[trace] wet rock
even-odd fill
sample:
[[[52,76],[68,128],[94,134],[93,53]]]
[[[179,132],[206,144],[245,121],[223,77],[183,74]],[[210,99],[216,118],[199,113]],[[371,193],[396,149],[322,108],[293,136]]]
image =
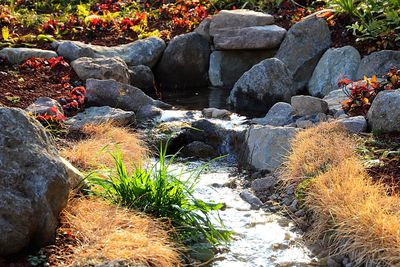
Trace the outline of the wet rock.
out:
[[[210,29],[211,19],[212,21],[211,17],[208,17],[204,19],[194,31],[195,32],[199,34],[204,38],[210,43],[211,43]]]
[[[218,156],[218,154],[215,148],[210,145],[204,143],[199,141],[194,141],[183,148],[182,152],[185,156],[203,158],[214,158]]]
[[[354,116],[356,117],[342,118],[338,119],[337,122],[345,128],[348,132],[353,133],[357,133],[366,132],[367,130],[367,125],[368,127],[367,121],[364,116]]]
[[[390,91],[383,91],[378,94],[372,104],[370,109],[367,114],[368,122],[370,126],[373,131],[386,132],[400,132],[400,90],[394,90]]]
[[[228,99],[229,103],[239,110],[243,110],[266,113],[275,103],[281,101],[289,101],[291,96],[295,95],[296,92],[293,87],[292,77],[286,65],[281,61],[275,58],[267,59],[255,65],[248,71],[244,73],[242,77],[237,81],[232,90]]]
[[[238,9],[236,10],[221,10],[217,15],[213,16],[211,21],[210,28],[210,33],[213,37],[220,29],[231,28],[242,28],[246,27],[259,26],[270,25],[274,23],[274,16],[260,12],[257,12],[245,9]]]
[[[190,256],[200,261],[201,262],[208,262],[213,259],[215,255],[213,251],[213,248],[207,243],[199,243],[201,244],[196,244],[191,246],[190,249]]]
[[[291,27],[286,36],[277,53],[276,57],[286,64],[293,76],[295,90],[299,91],[307,85],[316,66],[323,53],[328,49],[331,43],[331,34],[328,26],[325,20],[317,17],[312,17],[297,23]]]
[[[296,115],[303,116],[311,115],[321,113],[327,113],[329,108],[328,104],[326,101],[316,97],[308,96],[304,95],[301,95],[297,96],[293,96],[291,99],[291,104],[296,114]]]
[[[168,105],[159,101],[153,99],[145,94],[144,92],[137,88],[126,84],[119,83],[113,80],[104,80],[88,79],[86,83],[87,95],[88,104],[94,106],[108,106],[116,108],[120,108],[127,111],[134,111],[138,119],[150,119],[161,115],[161,108],[168,108]]]
[[[251,121],[253,123],[264,125],[278,126],[282,126],[287,125],[293,122],[294,109],[293,108],[290,104],[283,102],[279,102],[274,105],[273,105],[264,118],[256,118]]]
[[[365,75],[369,77],[373,75],[377,75],[377,77],[381,77],[389,71],[392,66],[400,66],[400,51],[383,50],[376,52],[370,54],[370,55],[366,56],[362,59],[359,67],[357,73],[357,79],[362,80]]]
[[[330,267],[341,267],[342,265],[334,260],[335,259],[329,258],[328,258],[327,262],[327,266]]]
[[[40,123],[28,116],[23,110],[0,107],[0,163],[0,212],[0,255],[7,255],[18,252],[29,246],[40,247],[53,241],[58,223],[58,213],[66,206],[70,188],[70,183],[68,175],[63,163],[53,143]]]
[[[228,119],[231,114],[230,111],[224,109],[210,108],[206,108],[202,110],[202,114],[207,118],[224,119]]]
[[[232,88],[242,75],[247,71],[253,66],[263,60],[275,56],[276,50],[247,51],[236,50],[238,51],[213,51],[210,56],[210,64],[208,73],[211,85],[215,86],[228,88]]]
[[[342,106],[341,103],[350,98],[346,95],[346,94],[342,89],[338,89],[331,92],[322,99],[328,103],[329,110],[334,114],[338,111],[342,110]]]
[[[48,50],[37,49],[31,48],[4,48],[0,50],[0,58],[6,58],[10,63],[14,65],[18,65],[22,63],[26,60],[33,57],[44,58],[48,59],[53,57],[57,57],[58,56],[56,52]]]
[[[357,72],[361,59],[359,52],[353,46],[345,46],[338,48],[331,48],[326,51],[318,63],[308,84],[309,93],[314,96],[323,97],[333,90],[339,89],[337,84],[340,78],[345,77],[351,80],[356,80]]]
[[[288,127],[260,126],[256,125],[249,128],[246,133],[246,148],[248,157],[247,159],[247,163],[256,169],[274,171],[283,163],[284,157],[290,152],[290,141],[294,136],[298,130],[296,128]]]
[[[153,89],[155,85],[155,80],[154,75],[152,71],[148,66],[143,65],[139,65],[137,66],[133,66],[129,67],[130,79],[130,84],[135,87],[145,90]]]
[[[273,189],[277,181],[277,178],[274,176],[268,176],[268,177],[257,179],[252,182],[251,186],[252,190],[256,191],[257,192],[264,192]]]
[[[290,210],[288,211],[295,212],[297,211],[298,200],[294,199],[296,200],[293,200],[288,209]]]
[[[120,57],[104,58],[97,58],[81,57],[81,58],[74,60],[71,64],[72,67],[77,74],[80,79],[84,81],[90,78],[104,80],[112,79],[118,82],[125,83],[130,83],[130,76],[129,72],[128,67],[124,61]]]
[[[252,208],[257,209],[264,205],[263,204],[261,200],[250,192],[251,191],[245,190],[239,194],[241,198],[252,206]]]
[[[59,103],[55,100],[51,98],[47,97],[41,97],[36,100],[36,101],[26,108],[26,111],[33,113],[31,114],[42,115],[46,115],[44,114],[51,115],[64,114],[63,109]]]
[[[170,42],[163,55],[160,62],[157,67],[156,72],[156,78],[158,83],[164,88],[170,89],[177,88],[181,89],[190,88],[202,88],[208,86],[208,71],[210,55],[210,49],[208,41],[199,34],[192,32],[193,33],[184,34],[174,37]]]
[[[285,29],[275,25],[268,25],[264,26],[257,26],[238,28],[226,28],[215,30],[213,34],[214,38],[214,43],[216,50],[264,50],[269,49],[278,48],[286,34],[286,30]]]
[[[89,124],[99,124],[107,122],[112,122],[117,124],[123,126],[129,125],[135,123],[135,113],[132,111],[125,111],[121,109],[116,108],[112,108],[108,106],[102,106],[100,107],[90,107],[79,113],[75,116],[67,119],[66,123],[70,128],[72,130],[80,130],[84,125]]]
[[[105,57],[115,57],[117,56],[121,58],[130,66],[145,65],[151,68],[154,67],[160,58],[165,48],[165,43],[161,38],[155,37],[150,37],[145,39],[136,41],[132,43],[110,47],[85,44],[86,43],[75,41],[62,41],[57,48],[57,53],[67,59],[71,61],[75,60],[81,57],[88,57],[92,58]]]

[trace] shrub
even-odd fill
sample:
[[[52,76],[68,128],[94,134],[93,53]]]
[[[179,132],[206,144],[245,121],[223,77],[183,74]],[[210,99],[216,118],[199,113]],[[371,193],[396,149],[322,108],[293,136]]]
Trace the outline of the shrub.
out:
[[[166,148],[161,148],[159,161],[148,168],[143,168],[137,165],[132,171],[132,173],[128,173],[118,150],[113,156],[115,163],[115,169],[111,172],[96,173],[89,180],[91,184],[95,186],[94,192],[118,204],[162,218],[170,221],[176,230],[176,237],[185,243],[190,243],[201,240],[205,240],[212,244],[218,244],[229,240],[230,232],[218,228],[214,225],[214,221],[218,223],[220,228],[224,227],[222,223],[218,218],[213,216],[210,212],[215,212],[222,208],[222,204],[207,203],[193,196],[194,189],[199,179],[200,174],[206,166],[203,166],[198,169],[187,172],[183,170],[176,172],[172,167],[175,156],[168,158],[166,154]]]

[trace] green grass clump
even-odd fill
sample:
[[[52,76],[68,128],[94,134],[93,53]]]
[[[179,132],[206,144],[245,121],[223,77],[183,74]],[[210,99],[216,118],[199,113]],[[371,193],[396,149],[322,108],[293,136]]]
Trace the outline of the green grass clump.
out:
[[[176,230],[176,236],[179,241],[188,244],[205,240],[214,245],[220,244],[226,242],[230,239],[231,232],[225,230],[223,223],[217,215],[216,217],[216,212],[222,208],[222,204],[208,203],[194,197],[194,188],[198,182],[202,172],[208,165],[204,165],[192,171],[179,170],[179,173],[171,169],[175,156],[168,157],[166,153],[166,147],[160,149],[159,161],[147,168],[139,167],[134,168],[130,174],[123,163],[122,157],[118,149],[116,153],[112,155],[115,161],[115,167],[113,171],[97,172],[89,179],[89,183],[94,186],[93,192],[102,196],[110,200],[115,203],[170,221]]]

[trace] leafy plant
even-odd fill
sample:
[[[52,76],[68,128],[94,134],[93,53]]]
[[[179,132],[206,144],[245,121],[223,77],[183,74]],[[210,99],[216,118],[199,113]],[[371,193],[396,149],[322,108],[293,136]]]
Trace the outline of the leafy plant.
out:
[[[207,166],[207,164],[195,170],[187,172],[183,170],[177,173],[171,169],[175,156],[168,157],[166,153],[166,146],[160,148],[160,153],[159,160],[148,168],[138,166],[130,173],[126,170],[120,154],[118,148],[116,154],[112,154],[115,161],[115,169],[111,172],[99,172],[93,175],[88,181],[95,187],[94,192],[118,204],[141,211],[166,220],[170,221],[176,230],[178,239],[184,242],[189,243],[204,239],[213,244],[217,244],[228,241],[231,233],[223,229],[224,225],[220,219],[212,215],[211,212],[216,212],[222,208],[222,204],[207,203],[193,196],[194,188],[198,182],[201,173]],[[218,222],[218,227],[213,223]]]

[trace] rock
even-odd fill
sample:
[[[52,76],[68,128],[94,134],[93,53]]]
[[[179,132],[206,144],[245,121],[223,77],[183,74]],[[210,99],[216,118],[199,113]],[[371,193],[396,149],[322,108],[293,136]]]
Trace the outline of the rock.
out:
[[[291,27],[286,36],[277,53],[276,57],[286,64],[293,76],[294,82],[294,88],[298,91],[302,90],[307,85],[316,65],[323,54],[329,47],[331,43],[331,34],[328,25],[324,19],[315,17],[312,17],[297,23]]]
[[[392,66],[400,66],[400,51],[384,50],[372,53],[362,59],[357,72],[357,79],[362,80],[364,76],[370,77],[375,74],[377,77],[381,77],[387,73]]]
[[[211,43],[211,37],[209,31],[210,29],[211,19],[212,21],[211,17],[208,17],[204,19],[194,31],[195,32],[199,34],[210,43]]]
[[[354,81],[357,75],[357,71],[361,61],[361,57],[357,49],[351,46],[345,46],[338,48],[331,48],[326,51],[318,63],[308,84],[309,93],[314,96],[323,97],[332,91],[338,89],[338,81],[343,77]]]
[[[264,118],[256,118],[251,121],[253,123],[264,125],[278,126],[282,126],[287,125],[293,122],[294,109],[293,108],[290,104],[283,102],[279,102],[274,105],[273,105]]]
[[[103,106],[99,107],[90,107],[79,113],[75,116],[71,117],[67,119],[66,124],[70,126],[70,129],[76,131],[82,129],[83,126],[87,124],[99,124],[104,123],[110,121],[122,126],[130,125],[135,123],[135,113],[132,111],[125,111],[121,109],[116,108],[112,108],[108,106]]]
[[[310,128],[314,126],[313,122],[309,120],[300,119],[296,121],[296,124],[298,128],[306,129]]]
[[[161,87],[169,89],[177,88],[181,89],[190,88],[200,88],[208,86],[208,71],[210,55],[210,49],[208,41],[199,34],[193,32],[186,34],[180,35],[173,38],[166,49],[156,70],[156,78]]]
[[[333,259],[329,257],[327,261],[327,266],[330,267],[339,267],[343,266],[341,264],[337,262]]]
[[[256,191],[257,192],[265,192],[270,190],[273,189],[277,181],[277,178],[274,176],[268,176],[268,177],[257,179],[252,182],[251,186],[252,190]]]
[[[238,9],[236,10],[221,10],[217,15],[213,16],[211,21],[210,28],[210,35],[214,36],[217,31],[221,29],[228,28],[242,28],[246,27],[259,26],[270,25],[274,23],[274,16],[260,12],[257,12],[245,9]]]
[[[10,63],[14,65],[18,65],[22,63],[26,60],[33,57],[41,58],[45,58],[47,59],[58,56],[56,52],[48,50],[37,49],[31,48],[3,48],[0,52],[0,58],[6,58]]]
[[[367,115],[369,125],[373,131],[384,132],[400,132],[400,90],[389,90],[387,91],[383,91],[379,93],[374,100],[369,111]]]
[[[86,82],[86,87],[87,93],[86,95],[89,105],[96,106],[108,106],[116,108],[120,108],[127,111],[134,111],[138,119],[147,119],[156,117],[160,115],[162,111],[158,108],[168,108],[169,105],[153,99],[145,94],[144,92],[137,88],[126,84],[119,83],[113,80],[104,80],[88,79]]]
[[[210,64],[208,73],[211,85],[219,87],[223,87],[231,89],[241,76],[253,66],[263,60],[275,56],[276,50],[245,51],[236,50],[238,51],[213,51],[210,56]]]
[[[227,119],[231,115],[230,111],[229,111],[225,109],[209,108],[204,108],[202,112],[203,116],[204,116],[207,118],[223,119]]]
[[[137,65],[139,66],[135,66],[129,67],[130,79],[130,84],[135,87],[145,90],[153,89],[155,85],[155,80],[154,75],[152,71],[148,66],[142,65]]]
[[[203,158],[214,158],[218,156],[218,153],[212,146],[199,141],[194,141],[183,148],[182,152],[185,156]]]
[[[71,64],[72,67],[77,74],[80,79],[84,81],[90,78],[102,80],[112,79],[118,82],[125,83],[130,83],[130,76],[129,72],[128,67],[124,61],[120,57],[102,58],[96,58],[82,57],[73,61]]]
[[[357,116],[355,117],[343,118],[336,121],[341,125],[344,126],[344,127],[348,132],[353,133],[357,133],[366,132],[367,130],[367,125],[368,127],[367,121],[364,116]]]
[[[302,95],[298,95],[300,96],[293,96],[291,99],[291,104],[297,116],[303,116],[312,115],[320,113],[327,113],[329,108],[328,103],[325,101],[319,98],[310,96]]]
[[[0,200],[0,256],[16,253],[29,246],[34,247],[41,247],[48,244],[54,240],[57,226],[59,212],[66,206],[70,188],[69,177],[62,161],[55,147],[43,126],[20,109],[0,107]]]
[[[70,184],[70,190],[77,190],[83,187],[86,187],[86,184],[84,180],[85,176],[67,160],[62,157],[60,157],[61,160],[64,165],[65,169],[66,169]]]
[[[237,81],[232,90],[228,99],[228,103],[234,106],[238,110],[253,111],[263,113],[267,112],[276,102],[283,101],[289,101],[291,96],[296,94],[296,92],[293,87],[292,78],[291,74],[285,64],[276,58],[269,59],[266,59],[255,65],[248,71],[244,73],[242,77]]]
[[[263,170],[274,171],[281,165],[285,156],[290,152],[290,141],[295,135],[298,130],[296,128],[288,127],[260,126],[256,125],[249,128],[246,133],[245,144],[248,164],[258,170]]]
[[[268,49],[279,48],[282,41],[286,34],[286,30],[276,25],[267,25],[265,26],[256,26],[240,28],[227,28],[221,29],[214,31],[214,45],[216,50],[264,50]]]
[[[337,90],[332,91],[323,98],[323,100],[327,102],[329,110],[333,113],[335,113],[343,109],[342,108],[341,102],[342,103],[349,98],[346,94],[342,89],[339,89]]]
[[[145,65],[151,68],[154,67],[160,58],[165,48],[165,43],[161,38],[155,37],[150,37],[145,39],[136,41],[132,43],[111,47],[91,45],[75,41],[64,41],[58,45],[57,53],[62,56],[71,61],[75,60],[81,57],[89,57],[93,58],[104,57],[115,57],[117,56],[121,58],[130,66]]]
[[[259,198],[254,195],[248,190],[244,190],[239,194],[241,198],[252,206],[252,208],[257,209],[264,205],[263,204]]]
[[[31,114],[42,115],[46,115],[44,114],[51,115],[64,114],[63,109],[59,103],[55,100],[51,98],[47,97],[40,97],[33,103],[26,108],[26,111],[33,113]]]
[[[328,120],[328,116],[324,113],[319,113],[316,115],[315,122],[318,123],[323,122],[327,122]]]

